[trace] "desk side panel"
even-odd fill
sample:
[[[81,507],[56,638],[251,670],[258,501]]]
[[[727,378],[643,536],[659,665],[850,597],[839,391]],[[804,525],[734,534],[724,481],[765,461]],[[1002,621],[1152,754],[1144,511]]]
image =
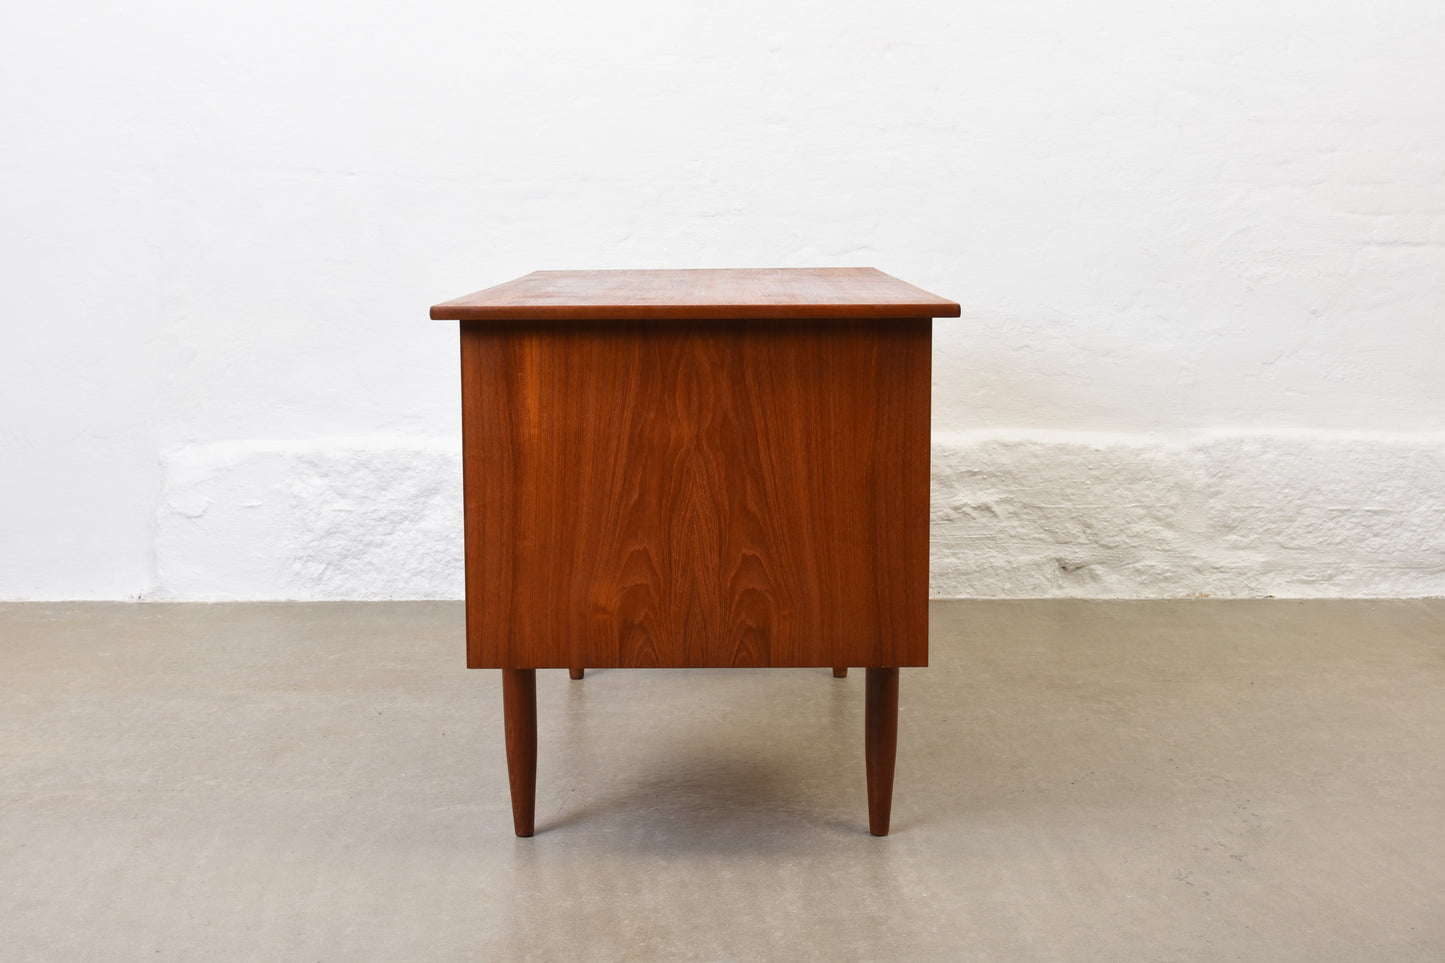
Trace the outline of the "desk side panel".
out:
[[[462,324],[467,563],[468,664],[474,667],[548,667],[924,665],[927,660],[928,467],[931,319],[699,322],[683,327],[648,323]]]

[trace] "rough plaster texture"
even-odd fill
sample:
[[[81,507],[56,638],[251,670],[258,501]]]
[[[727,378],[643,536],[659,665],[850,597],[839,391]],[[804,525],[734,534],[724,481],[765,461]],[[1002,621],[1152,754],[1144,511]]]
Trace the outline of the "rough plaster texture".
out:
[[[182,450],[165,461],[165,486],[157,529],[158,597],[218,600],[271,598],[316,599],[455,598],[462,596],[461,469],[458,448],[442,441],[429,445],[395,439],[353,439],[319,450],[306,445],[224,444]]]
[[[1424,596],[1441,594],[1445,569],[1445,435],[1378,435],[1205,433],[1171,444],[1129,435],[1006,432],[938,435],[933,446],[932,593],[935,597]],[[304,446],[218,445],[177,451],[165,463],[165,492],[158,521],[159,596],[188,599],[294,598],[299,599],[455,598],[462,593],[460,463],[453,444],[418,445],[395,439],[361,439],[319,451]]]
[[[1013,432],[943,435],[934,439],[931,592],[943,597],[1428,596],[1445,590],[1445,434],[1396,435],[1329,433],[1203,433],[1163,444],[1144,436]]]
[[[1428,574],[1440,532],[1416,527],[1421,553],[1395,556],[1389,528],[1374,530],[1348,565],[1311,555],[1329,526],[1428,520],[1439,481],[1423,469],[1392,487],[1348,489],[1361,466],[1395,464],[1402,434],[1445,432],[1445,5],[1426,0],[1182,4],[1032,2],[978,5],[932,0],[888,7],[854,0],[745,0],[727,5],[671,2],[359,5],[313,0],[220,4],[67,2],[6,5],[0,16],[0,264],[0,599],[180,596],[222,583],[271,530],[199,540],[229,512],[236,527],[279,507],[358,436],[400,439],[399,450],[457,437],[454,326],[425,321],[427,305],[540,268],[873,265],[963,303],[964,319],[938,326],[934,422],[940,433],[993,432],[1000,479],[1008,457],[1042,460],[1038,433],[1064,432],[1063,453],[1101,443],[1120,454],[1118,502],[1096,487],[1097,522],[1058,520],[1056,538],[1084,540],[1086,523],[1121,562],[1050,573],[1051,548],[1000,559],[964,515],[938,538],[977,558],[940,560],[938,591],[1009,591],[1268,592],[1280,583],[1313,593],[1445,592]],[[265,489],[221,499],[179,555],[174,510],[182,453],[272,448],[304,475]],[[224,594],[327,595],[355,574],[372,592],[429,594],[409,574],[383,588],[356,558],[252,563]],[[1294,484],[1296,520],[1228,530],[1230,513]],[[1244,428],[1270,457],[1232,459],[1200,439]],[[1170,536],[1164,505],[1198,503],[1210,477],[1220,488]],[[1299,449],[1297,432],[1349,432],[1349,441]],[[375,451],[372,467],[334,465],[336,476],[385,474],[389,456]],[[1186,548],[1200,531],[1228,545],[1228,558]],[[1300,486],[1289,473],[1307,461],[1327,488]],[[939,481],[944,493],[982,483],[967,475]],[[407,559],[433,549],[374,544]],[[1251,561],[1299,570],[1243,572]],[[1052,496],[1061,513],[1082,495]]]

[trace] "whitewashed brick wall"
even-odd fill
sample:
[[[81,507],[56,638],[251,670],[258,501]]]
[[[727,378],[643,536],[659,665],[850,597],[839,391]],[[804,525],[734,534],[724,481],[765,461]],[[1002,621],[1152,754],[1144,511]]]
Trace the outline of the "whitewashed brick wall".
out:
[[[1445,593],[1445,434],[1204,433],[1163,443],[1142,435],[1012,431],[939,434],[933,444],[931,593],[936,597],[1260,597],[1432,596]],[[302,445],[228,444],[182,450],[168,459],[158,527],[158,598],[455,598],[462,589],[460,463],[455,443],[418,445],[394,438],[360,438],[317,450]]]

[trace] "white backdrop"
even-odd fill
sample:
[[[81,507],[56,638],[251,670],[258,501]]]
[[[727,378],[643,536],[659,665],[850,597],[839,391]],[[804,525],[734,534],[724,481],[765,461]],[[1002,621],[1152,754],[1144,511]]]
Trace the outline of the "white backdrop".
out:
[[[0,15],[0,265],[0,598],[444,597],[458,594],[455,328],[425,320],[427,305],[540,268],[873,265],[963,304],[963,319],[938,323],[935,364],[934,593],[948,595],[1445,594],[1445,7],[1433,2],[1063,3],[664,2],[378,3],[261,0],[227,5],[145,0],[122,4],[9,4]]]

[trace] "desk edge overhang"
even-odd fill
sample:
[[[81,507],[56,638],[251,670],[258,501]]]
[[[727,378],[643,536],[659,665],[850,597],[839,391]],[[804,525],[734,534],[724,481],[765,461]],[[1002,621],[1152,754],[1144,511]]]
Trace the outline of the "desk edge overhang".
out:
[[[821,320],[951,318],[961,317],[960,305],[950,302],[934,302],[922,304],[823,304],[609,305],[470,306],[445,303],[431,306],[431,320],[473,322],[699,320]]]

